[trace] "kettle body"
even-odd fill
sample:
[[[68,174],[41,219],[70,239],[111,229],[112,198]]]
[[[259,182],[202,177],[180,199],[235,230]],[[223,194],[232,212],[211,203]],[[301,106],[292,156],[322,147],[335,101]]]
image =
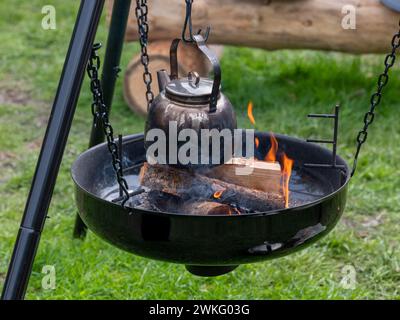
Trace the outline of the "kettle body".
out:
[[[147,158],[157,163],[194,168],[220,164],[227,161],[232,157],[234,130],[237,126],[236,117],[233,107],[229,100],[220,90],[221,72],[217,58],[206,45],[201,35],[196,35],[195,40],[198,47],[209,59],[213,65],[214,79],[202,78],[195,72],[190,72],[187,78],[178,78],[177,69],[177,50],[179,39],[173,41],[171,47],[171,76],[164,69],[157,72],[160,93],[153,101],[149,109],[145,129],[145,147],[147,151]]]

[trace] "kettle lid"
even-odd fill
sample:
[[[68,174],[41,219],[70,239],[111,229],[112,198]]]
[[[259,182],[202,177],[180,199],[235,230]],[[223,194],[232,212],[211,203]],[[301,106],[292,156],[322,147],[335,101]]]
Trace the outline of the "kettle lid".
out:
[[[167,97],[172,100],[184,103],[203,104],[210,103],[210,99],[213,87],[213,80],[206,78],[202,78],[195,72],[189,72],[188,77],[186,78],[176,79],[171,81],[167,84],[165,89]]]

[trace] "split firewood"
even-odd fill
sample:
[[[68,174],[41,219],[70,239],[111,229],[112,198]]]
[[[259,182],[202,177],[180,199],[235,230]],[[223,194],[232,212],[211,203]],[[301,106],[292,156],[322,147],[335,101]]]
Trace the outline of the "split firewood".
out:
[[[245,187],[273,193],[279,192],[281,185],[281,181],[282,177],[280,164],[277,162],[268,162],[257,160],[253,158],[234,158],[222,165],[207,169],[204,173],[206,176]]]
[[[211,178],[187,169],[180,169],[166,165],[151,165],[144,163],[139,176],[139,180],[142,186],[148,187],[152,190],[157,190],[178,196],[185,200],[211,200],[249,210],[253,212],[260,212],[284,208],[285,204],[284,196],[279,189],[274,192],[264,192],[222,181],[222,180]]]

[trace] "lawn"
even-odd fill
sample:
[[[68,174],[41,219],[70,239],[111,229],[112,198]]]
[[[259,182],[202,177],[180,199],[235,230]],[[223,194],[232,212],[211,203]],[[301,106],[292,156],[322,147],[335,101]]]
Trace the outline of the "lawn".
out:
[[[34,266],[27,293],[27,299],[375,299],[400,298],[400,253],[398,249],[400,238],[400,160],[400,126],[398,121],[400,72],[396,65],[371,131],[368,142],[362,152],[358,172],[351,182],[347,207],[342,219],[332,233],[307,249],[280,259],[240,267],[232,273],[216,278],[198,278],[185,271],[184,266],[155,261],[132,255],[114,248],[90,232],[85,241],[71,239],[76,211],[72,181],[69,172],[72,161],[87,147],[91,123],[90,96],[87,79],[85,80],[54,193],[53,199]],[[79,1],[43,0],[25,0],[16,2],[0,1],[0,226],[0,283],[3,282],[23,210],[70,37]],[[383,55],[356,56],[334,53],[307,51],[282,51],[270,52],[245,48],[226,48],[222,60],[224,91],[235,107],[241,127],[251,127],[245,113],[247,102],[252,99],[258,129],[278,132],[303,138],[324,137],[331,133],[331,128],[322,121],[306,119],[308,112],[322,113],[331,111],[336,102],[342,103],[338,153],[350,162],[354,153],[356,135],[362,124],[363,115],[369,107],[369,97],[375,87],[377,75],[383,70]],[[143,131],[144,118],[132,114],[122,98],[122,76],[117,84],[111,119],[118,133],[128,134]],[[57,9],[57,30],[46,30],[41,29],[41,7],[52,3]],[[56,288],[48,291],[42,288],[42,268],[46,265],[54,265],[56,269]],[[345,265],[356,269],[356,283],[351,289],[340,283],[346,270]],[[137,51],[137,44],[127,44],[124,49],[122,69]],[[103,16],[97,36],[97,41],[106,42],[107,26]]]

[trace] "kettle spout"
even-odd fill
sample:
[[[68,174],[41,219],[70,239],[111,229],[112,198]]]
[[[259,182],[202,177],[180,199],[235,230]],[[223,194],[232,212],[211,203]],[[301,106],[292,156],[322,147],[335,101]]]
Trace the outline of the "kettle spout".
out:
[[[157,72],[157,76],[159,89],[160,92],[164,90],[166,87],[166,86],[171,80],[166,70],[162,69]]]

